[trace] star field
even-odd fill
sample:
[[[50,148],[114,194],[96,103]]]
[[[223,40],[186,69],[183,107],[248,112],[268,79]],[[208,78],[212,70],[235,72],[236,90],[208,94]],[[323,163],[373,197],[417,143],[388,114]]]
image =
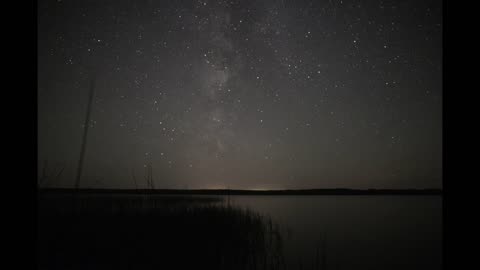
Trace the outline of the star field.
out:
[[[62,178],[52,186],[72,186],[78,159],[90,81],[95,77],[96,82],[82,187],[108,187],[133,188],[132,172],[143,179],[147,165],[152,164],[155,186],[161,188],[369,188],[406,188],[441,187],[442,118],[442,2],[434,1],[162,1],[38,1],[38,126],[39,172],[45,159],[53,167],[66,166]]]

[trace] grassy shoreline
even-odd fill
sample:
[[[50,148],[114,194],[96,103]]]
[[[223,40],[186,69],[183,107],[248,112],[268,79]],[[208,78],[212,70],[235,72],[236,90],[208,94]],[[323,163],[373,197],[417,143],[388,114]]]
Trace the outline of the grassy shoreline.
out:
[[[106,198],[93,196],[46,196],[38,198],[38,231],[37,248],[39,269],[230,269],[285,269],[281,235],[278,227],[269,217],[263,216],[251,210],[234,207],[219,198],[194,198],[190,197],[162,198],[157,196],[113,197]]]

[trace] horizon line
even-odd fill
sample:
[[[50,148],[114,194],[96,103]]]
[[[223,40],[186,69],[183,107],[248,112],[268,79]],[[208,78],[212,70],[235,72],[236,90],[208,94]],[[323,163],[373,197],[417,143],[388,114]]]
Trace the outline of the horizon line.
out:
[[[243,189],[150,189],[146,188],[140,189],[134,189],[130,188],[126,189],[118,188],[81,188],[77,189],[73,188],[38,188],[38,192],[55,192],[102,193],[124,193],[161,194],[187,194],[197,195],[201,194],[212,195],[242,195],[255,194],[260,195],[264,194],[269,195],[378,195],[443,195],[443,188],[409,188],[397,189],[373,188],[363,189],[341,188],[322,188],[300,189],[277,189],[273,190]]]

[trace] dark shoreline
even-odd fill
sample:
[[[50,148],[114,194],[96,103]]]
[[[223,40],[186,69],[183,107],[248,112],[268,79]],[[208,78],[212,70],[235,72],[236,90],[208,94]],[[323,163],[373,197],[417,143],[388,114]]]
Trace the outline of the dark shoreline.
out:
[[[39,193],[60,194],[78,193],[81,194],[139,194],[172,195],[442,195],[443,193],[442,189],[363,189],[312,189],[290,190],[245,190],[211,189],[194,189],[190,190],[182,189],[157,189],[155,190],[147,189],[80,189],[77,192],[75,189],[61,188],[45,188],[41,189],[38,189]]]

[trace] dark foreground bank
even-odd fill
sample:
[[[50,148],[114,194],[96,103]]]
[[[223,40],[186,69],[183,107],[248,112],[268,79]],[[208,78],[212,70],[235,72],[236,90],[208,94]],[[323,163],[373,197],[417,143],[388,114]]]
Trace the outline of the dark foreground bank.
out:
[[[194,198],[190,197],[162,198],[157,196],[113,197],[106,198],[91,196],[53,196],[41,193],[38,200],[38,228],[37,255],[38,269],[219,269],[284,269],[281,237],[277,227],[270,219],[251,211],[232,207],[226,202],[213,198]]]

